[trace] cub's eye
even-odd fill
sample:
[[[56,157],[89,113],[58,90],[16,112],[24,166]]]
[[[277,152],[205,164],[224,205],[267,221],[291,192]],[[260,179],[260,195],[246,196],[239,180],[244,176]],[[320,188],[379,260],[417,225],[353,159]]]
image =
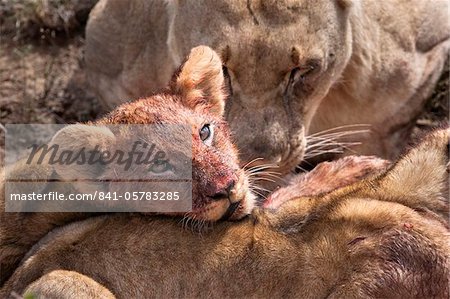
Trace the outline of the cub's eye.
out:
[[[152,163],[149,168],[149,172],[155,175],[164,174],[170,171],[174,172],[173,171],[176,169],[170,164],[169,160],[157,160]]]
[[[199,134],[200,138],[205,144],[210,146],[212,144],[213,134],[213,126],[209,124],[206,124],[200,129]]]

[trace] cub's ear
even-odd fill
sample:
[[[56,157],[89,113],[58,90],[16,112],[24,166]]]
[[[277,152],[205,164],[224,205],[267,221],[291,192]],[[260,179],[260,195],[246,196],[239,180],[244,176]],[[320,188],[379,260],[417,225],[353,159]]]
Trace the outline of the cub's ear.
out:
[[[184,104],[189,107],[194,109],[200,106],[206,108],[211,112],[218,115],[223,115],[227,94],[225,90],[225,81],[222,67],[222,63],[217,53],[207,46],[199,46],[192,49],[189,55],[178,71],[174,75],[169,85],[169,87],[173,92],[181,97]]]
[[[442,215],[447,219],[449,212],[449,141],[450,129],[441,129],[430,134],[405,154],[386,174],[381,180],[377,189],[382,191],[377,194],[383,193],[386,197],[418,210],[428,209],[435,213]]]
[[[105,166],[100,163],[91,163],[78,154],[83,150],[87,157],[91,152],[98,152],[106,149],[115,143],[115,137],[109,128],[105,127],[76,124],[65,127],[56,133],[50,142],[50,146],[57,145],[58,159],[67,161],[76,159],[77,162],[71,163],[69,165],[61,163],[57,163],[53,165],[54,170],[64,179],[73,180],[97,178],[104,170]]]

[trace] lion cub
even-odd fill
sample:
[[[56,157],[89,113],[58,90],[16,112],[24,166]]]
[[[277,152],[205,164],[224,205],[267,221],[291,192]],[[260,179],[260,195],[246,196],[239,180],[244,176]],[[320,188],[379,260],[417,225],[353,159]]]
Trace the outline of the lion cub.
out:
[[[192,128],[192,211],[186,214],[189,219],[214,222],[222,218],[239,219],[250,213],[254,205],[255,197],[249,189],[249,179],[245,171],[239,167],[238,153],[231,139],[228,127],[222,116],[227,95],[221,61],[217,54],[208,47],[200,46],[192,50],[189,56],[172,78],[167,89],[163,92],[143,99],[121,105],[102,119],[92,123],[67,126],[55,135],[53,142],[70,148],[83,146],[90,148],[92,140],[106,148],[112,148],[127,136],[115,135],[103,125],[119,124],[186,124]],[[27,251],[40,239],[52,229],[70,222],[87,218],[94,214],[84,213],[4,213],[5,198],[4,173],[0,179],[0,207],[3,211],[0,215],[0,240],[1,284],[7,279]],[[18,173],[26,172],[30,174],[46,174],[48,178],[64,180],[67,173],[61,173],[58,168],[44,165],[27,165],[18,163],[12,171]],[[75,165],[70,170],[80,177],[91,170],[88,165]]]
[[[390,168],[379,175],[326,194],[310,197],[297,197],[292,189],[288,192],[290,200],[276,209],[258,209],[249,217],[235,224],[220,222],[206,237],[181,231],[175,223],[167,219],[126,214],[112,214],[75,223],[54,231],[35,246],[0,292],[2,299],[13,291],[53,298],[82,297],[111,298],[151,298],[156,297],[179,298],[213,297],[224,298],[246,297],[259,298],[297,297],[308,298],[449,298],[449,284],[450,237],[448,223],[448,147],[450,129],[433,133]]]

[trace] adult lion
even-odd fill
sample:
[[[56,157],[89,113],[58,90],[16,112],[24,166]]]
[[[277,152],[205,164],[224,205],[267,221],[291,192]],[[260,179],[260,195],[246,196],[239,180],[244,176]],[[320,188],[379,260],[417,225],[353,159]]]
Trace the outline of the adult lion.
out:
[[[89,80],[103,101],[110,106],[151,93],[164,86],[175,68],[191,48],[201,44],[210,46],[220,53],[230,78],[229,83],[233,93],[227,108],[227,120],[230,122],[244,161],[262,157],[280,166],[280,172],[287,173],[301,161],[306,147],[305,135],[344,125],[357,124],[370,124],[372,133],[353,137],[365,143],[357,149],[361,154],[374,154],[387,158],[394,158],[401,150],[409,135],[412,126],[441,73],[450,42],[450,28],[448,20],[448,1],[442,0],[394,0],[386,1],[328,0],[196,1],[150,1],[146,0],[130,1],[101,0],[91,13],[86,34],[86,61]]]

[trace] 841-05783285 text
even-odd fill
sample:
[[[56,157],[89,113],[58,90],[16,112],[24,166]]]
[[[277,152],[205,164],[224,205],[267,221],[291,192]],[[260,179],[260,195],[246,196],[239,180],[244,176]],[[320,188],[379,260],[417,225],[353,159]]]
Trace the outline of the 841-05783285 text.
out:
[[[63,201],[69,200],[72,201],[93,201],[98,200],[102,201],[109,200],[116,201],[120,200],[133,201],[177,201],[180,197],[180,192],[164,192],[150,191],[146,192],[142,191],[130,192],[102,192],[96,191],[92,193],[73,193],[67,194],[58,192],[38,193],[33,192],[28,194],[14,193],[10,194],[10,201]]]

